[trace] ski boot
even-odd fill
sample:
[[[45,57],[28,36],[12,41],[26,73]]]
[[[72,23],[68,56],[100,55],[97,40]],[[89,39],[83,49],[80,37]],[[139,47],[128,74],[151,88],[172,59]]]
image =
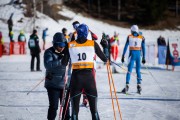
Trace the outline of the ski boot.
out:
[[[129,89],[129,84],[126,84],[125,88],[121,91],[122,93],[127,94],[127,93]]]
[[[141,84],[137,84],[137,93],[140,94],[141,94],[142,88],[141,89]]]

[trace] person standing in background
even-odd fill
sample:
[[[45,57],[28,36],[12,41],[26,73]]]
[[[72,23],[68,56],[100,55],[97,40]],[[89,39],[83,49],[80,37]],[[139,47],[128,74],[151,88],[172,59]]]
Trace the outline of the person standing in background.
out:
[[[36,71],[41,71],[40,66],[40,54],[41,50],[39,44],[39,37],[37,35],[37,30],[33,30],[33,32],[30,36],[30,38],[28,42],[28,46],[30,50],[31,58],[31,63],[30,68],[32,73],[34,70],[34,60],[36,57],[37,62],[36,67]]]
[[[26,38],[23,30],[21,30],[19,35],[18,38],[18,42],[26,42]]]
[[[103,32],[101,42],[100,43],[103,48],[103,51],[107,58],[109,58],[109,52],[108,47],[109,47],[106,34],[104,33]]]
[[[0,30],[0,44],[2,47],[2,49],[0,50],[2,53],[0,54],[3,54],[4,50],[4,41],[2,32]]]
[[[77,39],[77,29],[80,24],[78,21],[74,21],[72,24],[75,31],[72,33],[71,41],[73,41]]]
[[[45,50],[46,41],[46,37],[49,36],[47,34],[48,28],[45,28],[43,31],[42,35],[43,43],[43,50]]]
[[[19,36],[18,35],[18,40],[20,48],[20,54],[25,54],[25,48],[26,38],[23,30],[21,30]]]
[[[116,59],[117,60],[119,53],[119,44],[120,46],[119,37],[119,33],[118,35],[115,31],[114,34],[114,35],[110,40],[111,51],[110,49],[112,56],[112,57],[115,63]],[[115,65],[113,65],[112,70],[113,73],[119,73],[116,69]]]
[[[9,18],[7,22],[9,31],[9,36],[10,38],[10,33],[13,29],[13,22],[12,18],[14,14],[15,13],[12,13]]]
[[[62,32],[68,43],[69,41],[70,43],[70,36],[66,33],[68,32],[66,28],[64,28],[63,27]]]
[[[9,34],[10,40],[10,42],[14,42],[14,32],[12,30]]]

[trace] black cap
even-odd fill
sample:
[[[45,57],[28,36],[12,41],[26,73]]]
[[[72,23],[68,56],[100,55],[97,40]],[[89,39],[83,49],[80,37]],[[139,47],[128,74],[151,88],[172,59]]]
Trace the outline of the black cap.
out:
[[[64,33],[68,31],[66,30],[68,29],[64,28],[62,29],[62,33]]]
[[[35,28],[33,31],[33,34],[37,33],[37,30]]]
[[[75,21],[71,24],[74,26],[76,24],[81,24],[77,21]]]

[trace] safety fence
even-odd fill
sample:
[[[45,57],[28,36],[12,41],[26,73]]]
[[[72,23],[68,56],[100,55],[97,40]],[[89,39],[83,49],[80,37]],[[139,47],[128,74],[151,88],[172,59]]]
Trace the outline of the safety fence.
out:
[[[26,54],[26,42],[12,42],[8,43],[10,42],[6,42],[2,44],[0,44],[0,57],[3,55],[10,55],[17,54],[15,55],[20,54]]]

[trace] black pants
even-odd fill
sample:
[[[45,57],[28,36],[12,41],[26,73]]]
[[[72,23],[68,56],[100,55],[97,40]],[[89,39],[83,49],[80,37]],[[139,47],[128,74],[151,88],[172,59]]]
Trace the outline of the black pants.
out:
[[[40,70],[40,54],[32,54],[31,57],[31,70],[34,70],[34,61],[36,57],[37,62],[36,66],[36,70]]]
[[[80,99],[83,88],[85,93],[88,99],[90,107],[90,109],[92,116],[92,120],[99,120],[99,117],[97,109],[97,92],[95,80],[92,70],[93,69],[86,69],[84,70],[73,70],[71,78],[71,88],[70,93],[71,97],[72,113],[72,117],[71,115],[72,120],[78,120],[79,106]]]
[[[55,120],[57,113],[58,108],[59,100],[62,101],[63,89],[57,89],[47,88],[48,95],[49,101],[49,106],[47,118],[49,120]],[[70,118],[69,113],[69,105],[68,108],[66,112],[66,116],[64,120],[69,120],[69,116]],[[65,111],[63,111],[62,116],[65,114]]]

